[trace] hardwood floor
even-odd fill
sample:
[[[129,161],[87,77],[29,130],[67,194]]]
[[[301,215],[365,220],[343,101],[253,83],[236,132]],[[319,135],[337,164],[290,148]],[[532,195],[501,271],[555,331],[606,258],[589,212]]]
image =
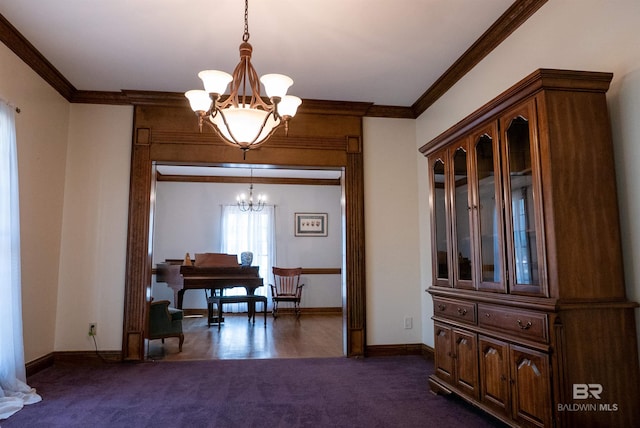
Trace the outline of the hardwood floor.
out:
[[[275,319],[268,313],[266,329],[261,314],[256,316],[255,324],[248,323],[246,314],[225,314],[225,320],[219,332],[216,324],[208,328],[206,316],[188,316],[182,321],[185,338],[182,352],[178,352],[178,340],[174,338],[166,339],[164,344],[159,340],[150,341],[147,358],[154,360],[173,361],[219,359],[297,358],[320,357],[337,357],[344,356],[343,347],[342,314],[304,314],[298,319],[292,314],[284,314]]]

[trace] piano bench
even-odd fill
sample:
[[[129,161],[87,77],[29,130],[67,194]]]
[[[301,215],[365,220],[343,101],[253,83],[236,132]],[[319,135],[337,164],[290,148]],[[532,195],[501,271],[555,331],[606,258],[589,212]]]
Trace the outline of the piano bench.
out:
[[[218,331],[220,329],[223,318],[223,304],[240,303],[248,303],[248,313],[249,321],[252,321],[255,325],[255,302],[262,302],[263,305],[264,325],[266,329],[267,311],[267,297],[259,295],[244,295],[222,296],[214,296],[216,295],[207,298],[208,318],[208,326],[210,327],[213,322],[213,304],[216,304],[218,315]]]

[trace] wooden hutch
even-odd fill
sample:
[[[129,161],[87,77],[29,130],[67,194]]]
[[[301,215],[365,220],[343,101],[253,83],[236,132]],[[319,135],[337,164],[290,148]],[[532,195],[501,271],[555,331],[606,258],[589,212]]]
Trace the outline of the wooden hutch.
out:
[[[639,371],[634,309],[639,305],[626,299],[625,291],[611,132],[605,97],[613,74],[542,69],[536,71],[420,149],[428,159],[431,190],[430,203],[432,227],[433,280],[427,291],[433,296],[435,335],[435,372],[428,378],[433,392],[454,393],[510,425],[544,427],[632,427],[640,421]]]

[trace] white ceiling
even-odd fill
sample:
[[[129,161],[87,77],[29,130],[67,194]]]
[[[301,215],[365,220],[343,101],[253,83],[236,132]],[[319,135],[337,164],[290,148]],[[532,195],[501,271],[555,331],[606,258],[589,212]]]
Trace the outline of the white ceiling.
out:
[[[259,75],[275,72],[290,75],[295,82],[289,93],[308,99],[373,102],[379,105],[410,106],[458,59],[511,4],[514,0],[249,0],[249,29],[254,50],[252,62]],[[79,90],[103,91],[142,90],[179,92],[202,87],[196,73],[203,69],[218,69],[231,72],[239,60],[238,47],[242,38],[244,19],[244,1],[240,0],[46,0],[0,0],[0,13],[22,34]]]

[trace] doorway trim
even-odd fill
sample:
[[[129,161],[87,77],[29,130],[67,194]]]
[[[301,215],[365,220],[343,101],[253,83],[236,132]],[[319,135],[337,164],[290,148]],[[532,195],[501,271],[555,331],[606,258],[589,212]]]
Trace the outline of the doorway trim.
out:
[[[144,359],[144,345],[148,303],[150,296],[152,273],[152,237],[154,213],[155,163],[191,165],[255,164],[320,168],[344,168],[344,224],[345,240],[344,263],[343,322],[346,353],[348,357],[364,356],[366,335],[365,326],[364,181],[363,183],[362,119],[370,103],[339,103],[339,109],[318,108],[312,102],[308,108],[302,108],[290,125],[288,136],[277,134],[264,146],[257,150],[250,151],[244,160],[242,151],[228,146],[212,133],[199,133],[197,122],[185,101],[169,99],[162,103],[135,103],[130,182],[122,353],[123,361],[139,361]]]

